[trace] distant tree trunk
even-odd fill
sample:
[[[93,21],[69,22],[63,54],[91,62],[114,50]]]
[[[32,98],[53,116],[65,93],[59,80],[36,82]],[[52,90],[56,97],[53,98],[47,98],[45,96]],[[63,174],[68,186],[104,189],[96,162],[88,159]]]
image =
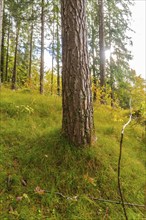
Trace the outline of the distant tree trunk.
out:
[[[93,77],[93,88],[94,86],[93,95],[93,100],[96,101],[97,96],[96,91],[97,93],[97,84],[96,75],[95,60],[95,56],[94,52],[95,54],[94,41],[95,43],[94,29],[93,24],[92,27],[92,59],[93,59],[92,63]]]
[[[32,19],[31,24],[30,37],[29,52],[29,68],[28,72],[29,78],[29,82],[31,82],[32,76],[32,57],[33,43],[33,27],[34,29],[33,20],[33,13],[34,15],[33,10],[33,4],[32,6],[32,12],[31,17]]]
[[[1,12],[0,24],[1,22],[1,27],[0,34],[1,32],[0,39],[0,44],[1,42],[0,47],[1,45],[0,54],[1,54],[0,59],[1,59],[0,62],[0,66],[1,78],[1,82],[4,82],[4,56],[5,54],[4,47],[5,31],[5,26],[4,28],[5,24],[5,16],[4,18],[5,14],[4,12],[5,8],[3,4],[3,1],[1,1],[1,7],[0,12],[1,10],[0,14]]]
[[[45,21],[44,16],[44,0],[42,0],[41,13],[41,57],[40,72],[40,94],[43,94],[44,90],[44,19]]]
[[[7,41],[7,45],[6,58],[6,65],[5,76],[5,80],[7,83],[8,79],[8,70],[9,56],[9,48],[10,34],[10,14],[9,16],[9,25],[8,30]]]
[[[33,44],[32,46],[33,42],[33,23],[31,26],[30,40],[30,45],[29,58],[29,80],[31,83],[32,75],[32,54]]]
[[[3,0],[1,0],[0,3],[0,47],[1,49],[1,44],[2,34],[2,30],[3,16]]]
[[[111,94],[111,107],[114,107],[114,82],[113,67],[113,62],[114,62],[112,58],[111,50],[112,40],[111,23],[111,10],[110,1],[108,5],[109,20],[109,41],[110,55],[110,64],[109,62],[110,68],[110,80]]]
[[[112,62],[113,62],[111,56],[110,58],[110,78],[111,86],[110,84],[111,88],[111,107],[114,107],[114,99],[115,101],[114,92],[114,79],[112,67],[111,68]]]
[[[1,52],[2,44],[3,30],[2,25],[3,27],[2,23],[3,25],[3,0],[0,0],[0,59],[1,57]],[[1,61],[0,63],[0,85],[1,83]]]
[[[61,0],[62,16],[62,49],[63,55],[62,59],[63,63],[62,76],[63,113],[63,117],[62,126],[63,132],[68,139],[76,145],[86,145],[91,144],[93,135],[93,114],[92,101],[91,82],[91,78],[89,68],[89,63],[87,47],[87,36],[85,12],[85,0]]]
[[[52,46],[52,67],[51,80],[51,96],[53,94],[53,90],[54,78],[54,41],[55,35],[54,37],[55,33],[54,20],[53,22],[53,31],[52,35],[53,33]],[[54,17],[55,19],[55,14]]]
[[[104,93],[105,89],[105,45],[104,28],[104,16],[103,1],[105,0],[98,0],[99,2],[99,48],[100,64],[100,86]],[[101,102],[105,103],[104,102],[104,95],[102,95],[101,100]]]
[[[19,33],[19,26],[17,23],[16,30],[16,34],[15,47],[14,62],[13,68],[12,79],[12,88],[11,86],[12,90],[14,90],[16,89],[17,73],[17,57],[18,47]]]
[[[57,95],[60,95],[60,44],[59,29],[59,10],[57,13]]]

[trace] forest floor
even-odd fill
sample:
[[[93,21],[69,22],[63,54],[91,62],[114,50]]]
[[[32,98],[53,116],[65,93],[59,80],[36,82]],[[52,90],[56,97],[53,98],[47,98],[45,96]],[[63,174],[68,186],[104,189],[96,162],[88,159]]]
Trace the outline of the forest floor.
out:
[[[86,148],[78,148],[73,146],[61,136],[61,98],[56,96],[42,96],[38,94],[33,94],[29,90],[11,91],[7,89],[2,89],[0,97],[0,118],[1,116],[0,126],[0,220],[63,220],[101,220],[105,219],[112,220],[123,220],[125,219],[121,205],[95,200],[92,198],[98,198],[108,200],[113,200],[120,201],[117,183],[117,168],[119,153],[120,134],[123,125],[128,119],[129,112],[118,108],[113,110],[110,106],[102,106],[98,104],[94,104],[94,113],[97,141],[92,147]],[[144,127],[134,120],[133,120],[125,130],[123,145],[123,151],[121,165],[121,181],[125,202],[141,204],[144,204],[145,166],[144,167],[145,153],[145,139]],[[144,207],[126,206],[127,214],[129,220],[140,220],[144,219]]]

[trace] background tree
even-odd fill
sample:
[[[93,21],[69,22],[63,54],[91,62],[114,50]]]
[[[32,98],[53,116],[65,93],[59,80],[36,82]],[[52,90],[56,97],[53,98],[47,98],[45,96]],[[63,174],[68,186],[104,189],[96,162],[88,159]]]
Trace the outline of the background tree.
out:
[[[100,86],[103,90],[105,86],[105,73],[106,69],[105,64],[105,44],[104,27],[104,2],[103,0],[99,0],[99,51],[100,67]]]
[[[1,56],[1,48],[2,34],[2,30],[3,16],[3,0],[1,0],[0,3],[0,58]]]
[[[41,56],[40,71],[40,93],[43,94],[44,90],[44,27],[45,17],[44,10],[45,6],[45,2],[46,1],[42,0],[41,5]]]

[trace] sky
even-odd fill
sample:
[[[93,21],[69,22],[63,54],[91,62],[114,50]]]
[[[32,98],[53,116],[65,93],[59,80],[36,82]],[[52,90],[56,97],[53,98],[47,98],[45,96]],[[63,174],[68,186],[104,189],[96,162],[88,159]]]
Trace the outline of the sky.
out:
[[[128,49],[131,50],[133,56],[133,60],[131,61],[130,62],[130,67],[136,71],[137,75],[141,75],[142,77],[146,79],[146,0],[133,0],[135,3],[135,5],[131,7],[132,15],[131,27],[135,32],[136,33],[131,32],[128,34],[131,38],[132,36],[133,46]],[[51,68],[52,63],[51,59],[52,59],[50,55],[48,55],[48,52],[45,52],[45,64],[46,68]],[[109,55],[107,51],[107,53],[107,58]]]
[[[130,63],[130,67],[133,69],[135,69],[137,74],[142,76],[142,77],[146,79],[146,0],[134,0],[135,4],[131,9],[132,13],[132,17],[131,28],[136,32],[134,33],[129,33],[129,34],[132,38],[133,43],[133,47],[129,49],[132,51],[133,59]]]

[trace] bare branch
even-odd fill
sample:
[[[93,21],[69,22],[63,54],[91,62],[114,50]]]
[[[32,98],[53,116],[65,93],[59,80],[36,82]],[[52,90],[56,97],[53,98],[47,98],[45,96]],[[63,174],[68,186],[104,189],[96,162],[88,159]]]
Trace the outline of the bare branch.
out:
[[[118,164],[118,185],[119,193],[121,198],[121,202],[123,209],[125,217],[126,220],[128,220],[128,218],[126,210],[123,196],[121,188],[121,183],[120,179],[121,173],[121,164],[122,150],[123,140],[125,128],[128,126],[132,119],[132,113],[131,102],[131,98],[129,103],[130,109],[130,114],[128,122],[124,124],[121,132],[120,147],[119,157]]]

